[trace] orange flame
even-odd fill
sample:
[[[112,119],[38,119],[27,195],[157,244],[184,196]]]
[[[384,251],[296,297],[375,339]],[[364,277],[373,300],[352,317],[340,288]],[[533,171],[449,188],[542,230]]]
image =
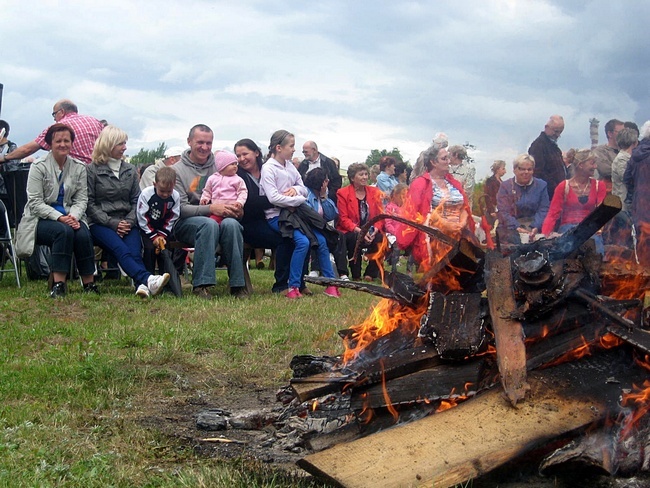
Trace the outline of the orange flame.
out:
[[[343,355],[343,363],[347,364],[354,359],[372,342],[401,327],[408,333],[416,333],[419,327],[419,323],[420,319],[427,309],[424,306],[417,310],[402,306],[388,299],[382,299],[373,309],[368,318],[360,324],[352,327],[353,333],[343,340],[345,351]]]
[[[382,370],[382,391],[385,402],[388,410],[393,417],[396,423],[398,421],[399,417],[397,410],[393,407],[388,391],[386,387],[386,380],[384,372],[384,365],[383,360],[380,362]]]
[[[622,405],[625,406],[634,407],[634,411],[624,420],[624,428],[622,429],[621,436],[623,438],[627,437],[633,427],[637,424],[638,420],[646,414],[650,409],[650,380],[645,380],[643,386],[643,388],[633,385],[633,391],[624,395],[622,401]]]

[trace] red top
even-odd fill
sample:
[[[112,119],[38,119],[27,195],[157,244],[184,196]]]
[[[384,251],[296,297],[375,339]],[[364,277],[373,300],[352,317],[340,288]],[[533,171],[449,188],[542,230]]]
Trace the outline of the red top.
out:
[[[587,202],[583,204],[579,202],[578,196],[570,185],[566,191],[567,180],[560,182],[554,192],[550,207],[541,229],[542,234],[548,235],[564,224],[578,224],[588,215],[603,201],[607,193],[607,189],[604,183],[590,177],[590,191],[588,197]],[[559,218],[560,221],[559,226],[555,227]]]
[[[82,115],[75,113],[66,113],[59,123],[65,124],[73,130],[75,134],[75,139],[70,152],[71,157],[89,164],[92,162],[92,153],[95,142],[103,128],[102,123],[94,117]],[[48,151],[52,148],[45,142],[45,136],[49,127],[47,128],[34,141],[43,149]]]
[[[401,214],[404,217],[422,224],[426,221],[427,216],[431,211],[431,204],[433,196],[433,184],[430,174],[427,172],[416,178],[410,185]],[[425,235],[421,232],[415,230],[411,227],[400,223],[398,227],[400,231],[396,234],[398,246],[402,249],[407,249],[412,246],[415,259],[421,262],[427,258],[428,254],[426,247]],[[468,213],[467,226],[473,235],[475,226],[470,207],[462,185],[461,183],[448,173],[444,178],[463,195],[464,209]]]
[[[336,226],[337,230],[346,233],[354,231],[355,227],[360,226],[359,201],[356,196],[354,185],[351,184],[342,188],[337,191],[337,206],[339,213],[339,219]],[[382,202],[383,194],[378,188],[370,186],[366,186],[366,202],[368,205],[368,219],[372,218],[384,212]],[[375,229],[382,230],[384,226],[384,221],[380,221],[375,224]]]

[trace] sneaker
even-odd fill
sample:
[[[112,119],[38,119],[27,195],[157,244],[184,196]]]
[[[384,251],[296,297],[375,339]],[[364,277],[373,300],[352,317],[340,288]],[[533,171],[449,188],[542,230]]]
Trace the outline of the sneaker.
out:
[[[150,293],[149,289],[146,285],[142,284],[140,285],[139,285],[135,293],[135,294],[141,298],[146,299],[150,297]]]
[[[192,293],[195,296],[199,298],[207,300],[211,300],[212,299],[212,295],[208,292],[208,287],[202,286],[198,287],[193,288]]]
[[[64,298],[66,295],[66,289],[65,282],[60,281],[58,282],[54,282],[50,292],[50,297],[53,298]]]
[[[290,299],[295,299],[300,298],[303,296],[302,295],[297,287],[290,287],[288,290],[287,294],[285,296]]]
[[[309,271],[308,277],[313,277],[311,278],[319,277],[319,272],[317,271],[311,271],[310,273]]]
[[[99,295],[100,291],[98,287],[95,283],[88,283],[83,285],[83,292],[87,294],[95,294]]]
[[[165,273],[161,275],[150,275],[147,282],[147,287],[153,297],[160,293],[169,280],[170,278],[169,273]]]
[[[342,281],[350,281],[349,277],[347,275],[343,274],[339,276],[339,279]]]
[[[331,297],[336,298],[340,298],[340,292],[337,287],[333,286],[330,286],[325,289],[324,294]]]
[[[256,268],[259,270],[263,270],[265,267],[265,263],[262,261],[260,261],[256,263]]]

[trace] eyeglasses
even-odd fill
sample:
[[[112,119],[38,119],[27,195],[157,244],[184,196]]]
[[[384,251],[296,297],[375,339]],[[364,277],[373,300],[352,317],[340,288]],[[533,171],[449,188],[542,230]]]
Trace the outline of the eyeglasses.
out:
[[[64,109],[61,108],[53,112],[51,113],[53,114],[51,114],[53,118],[56,118],[56,114],[62,110]]]

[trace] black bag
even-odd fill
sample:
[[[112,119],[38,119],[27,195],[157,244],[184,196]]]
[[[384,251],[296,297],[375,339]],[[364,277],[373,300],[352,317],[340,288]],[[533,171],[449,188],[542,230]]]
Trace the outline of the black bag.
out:
[[[162,267],[161,272],[165,272],[170,274],[170,279],[165,288],[175,295],[177,297],[182,297],[182,289],[180,277],[175,267],[171,252],[167,249],[160,250],[160,266]]]
[[[25,259],[27,279],[32,280],[47,280],[50,274],[50,268],[49,261],[51,254],[50,247],[42,245],[36,245],[32,254],[29,258]]]

